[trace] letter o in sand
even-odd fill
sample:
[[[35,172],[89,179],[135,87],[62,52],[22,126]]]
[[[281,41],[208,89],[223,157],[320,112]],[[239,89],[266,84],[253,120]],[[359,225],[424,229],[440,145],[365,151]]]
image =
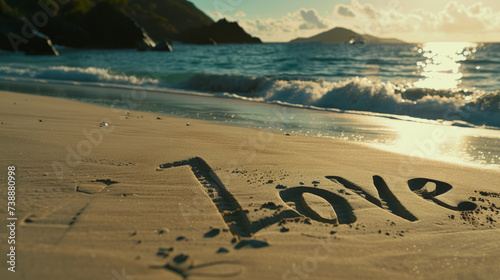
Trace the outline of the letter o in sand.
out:
[[[312,193],[304,192],[301,197],[301,204],[308,214],[318,220],[325,222],[334,224],[338,224],[338,218],[336,213],[332,206],[328,201],[321,197]]]

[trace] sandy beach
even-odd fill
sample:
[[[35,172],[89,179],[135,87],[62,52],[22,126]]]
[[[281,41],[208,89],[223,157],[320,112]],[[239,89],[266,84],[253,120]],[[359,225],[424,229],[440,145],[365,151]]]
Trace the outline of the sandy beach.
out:
[[[1,279],[366,279],[498,279],[500,250],[498,172],[406,156],[374,149],[351,142],[283,134],[261,130],[220,125],[216,123],[133,111],[119,110],[61,99],[5,92],[0,92],[0,104],[2,172],[1,220],[7,225],[7,166],[15,166],[16,189],[15,274],[8,271],[9,263],[2,261]],[[11,250],[5,241],[10,234],[2,229],[1,253],[5,256]]]

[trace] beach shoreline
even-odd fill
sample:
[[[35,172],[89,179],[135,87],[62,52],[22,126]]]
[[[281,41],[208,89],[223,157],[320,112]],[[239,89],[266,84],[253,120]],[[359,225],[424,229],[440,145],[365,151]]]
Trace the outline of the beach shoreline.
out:
[[[490,127],[477,127],[469,125],[459,120],[451,121],[423,119],[400,115],[320,108],[297,107],[292,104],[234,98],[230,95],[211,95],[206,93],[154,87],[80,82],[22,79],[6,80],[1,81],[1,88],[8,91],[61,98],[113,108],[113,112],[124,112],[133,110],[156,113],[163,115],[211,121],[219,124],[264,129],[296,135],[308,136],[362,143],[381,150],[428,159],[432,158],[439,161],[495,170],[500,170],[500,152],[496,148],[500,143],[497,129]]]
[[[293,135],[250,128],[223,125],[207,121],[174,117],[130,110],[114,109],[63,99],[8,92],[0,92],[0,128],[2,132],[2,169],[16,166],[17,273],[10,273],[3,261],[1,274],[13,279],[108,279],[125,274],[136,279],[217,279],[224,277],[239,279],[305,279],[352,279],[356,278],[441,279],[469,278],[494,279],[500,272],[498,265],[500,238],[498,226],[500,203],[498,171],[482,169],[391,153],[346,141]],[[336,217],[324,218],[332,213],[324,202],[332,203]],[[7,195],[2,195],[1,204],[7,206]],[[2,244],[2,253],[8,249]]]

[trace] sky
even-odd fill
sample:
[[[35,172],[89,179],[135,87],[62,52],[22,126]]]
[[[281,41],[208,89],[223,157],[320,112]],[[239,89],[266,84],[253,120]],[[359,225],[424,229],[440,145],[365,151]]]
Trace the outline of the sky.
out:
[[[479,1],[465,0],[318,0],[189,0],[215,20],[223,18],[237,22],[251,35],[259,37],[266,42],[286,42],[298,37],[308,37],[328,30],[335,27],[345,27],[362,34],[367,34],[383,37],[395,37],[408,42],[424,42],[443,41],[466,42],[500,42],[500,0],[485,0]]]

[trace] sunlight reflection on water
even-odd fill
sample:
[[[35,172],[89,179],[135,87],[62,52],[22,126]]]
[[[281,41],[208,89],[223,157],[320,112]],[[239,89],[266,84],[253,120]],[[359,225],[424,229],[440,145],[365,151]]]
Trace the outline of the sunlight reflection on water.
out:
[[[417,64],[423,78],[413,84],[416,86],[424,88],[428,88],[437,90],[444,89],[456,89],[462,82],[463,74],[460,69],[462,61],[473,58],[473,56],[477,50],[478,44],[465,42],[430,42],[422,45],[417,49],[418,53],[421,53],[425,59],[424,61],[419,61]]]

